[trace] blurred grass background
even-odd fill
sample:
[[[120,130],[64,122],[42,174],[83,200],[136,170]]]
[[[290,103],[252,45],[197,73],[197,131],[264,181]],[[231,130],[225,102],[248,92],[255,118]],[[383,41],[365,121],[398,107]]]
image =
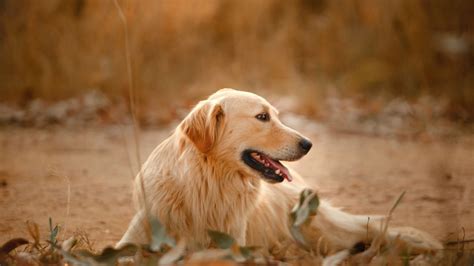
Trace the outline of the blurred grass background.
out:
[[[454,120],[465,123],[474,122],[474,29],[474,1],[456,0],[451,1],[375,0],[358,1],[300,0],[291,1],[275,0],[219,0],[128,1],[120,0],[120,4],[124,10],[128,25],[134,84],[142,108],[168,106],[174,100],[196,100],[221,87],[231,87],[298,97],[308,113],[319,114],[318,104],[330,94],[383,104],[387,99],[400,98],[411,100],[427,95],[448,101],[447,115]],[[123,99],[128,94],[123,26],[113,1],[82,0],[0,0],[0,100],[21,105],[35,98],[56,100],[74,96],[89,90],[99,90],[116,99]]]

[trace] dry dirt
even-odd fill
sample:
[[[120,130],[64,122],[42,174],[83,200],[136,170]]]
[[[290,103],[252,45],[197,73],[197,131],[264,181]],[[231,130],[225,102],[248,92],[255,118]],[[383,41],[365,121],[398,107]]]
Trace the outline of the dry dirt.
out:
[[[130,127],[108,126],[83,129],[70,129],[60,128],[40,129],[0,128],[0,243],[14,237],[28,237],[25,221],[30,220],[39,224],[43,238],[46,238],[49,216],[63,227],[61,238],[79,230],[86,232],[97,248],[112,245],[120,238],[133,214],[133,206],[131,200],[131,178],[137,172],[135,151]],[[310,183],[319,187],[320,195],[330,199],[334,204],[354,213],[386,213],[402,190],[407,192],[402,204],[396,209],[393,224],[414,226],[426,230],[442,240],[455,239],[465,229],[467,239],[474,239],[474,137],[465,135],[449,139],[415,140],[377,137],[365,135],[339,133],[322,128],[309,131],[299,128],[311,138],[315,145],[307,157],[291,164],[306,177]],[[140,160],[144,160],[154,147],[166,137],[173,128],[143,130],[140,134]]]

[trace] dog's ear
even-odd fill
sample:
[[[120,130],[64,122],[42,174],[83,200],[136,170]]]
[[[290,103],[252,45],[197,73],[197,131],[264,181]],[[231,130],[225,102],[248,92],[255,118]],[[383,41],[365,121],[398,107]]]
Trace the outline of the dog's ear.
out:
[[[183,121],[180,126],[182,131],[194,144],[202,153],[208,153],[214,145],[219,135],[220,129],[222,126],[224,115],[223,109],[221,105],[208,100],[204,101],[201,101],[190,113]]]

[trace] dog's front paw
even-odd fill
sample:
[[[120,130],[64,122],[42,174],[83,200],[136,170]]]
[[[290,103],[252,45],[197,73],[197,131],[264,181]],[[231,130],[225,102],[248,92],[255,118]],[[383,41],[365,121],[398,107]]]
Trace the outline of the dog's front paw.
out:
[[[395,241],[399,244],[401,248],[407,251],[412,254],[417,254],[431,252],[435,252],[439,251],[443,249],[443,245],[437,240],[427,233],[417,229],[410,227],[397,227],[389,229],[388,234],[390,240]]]

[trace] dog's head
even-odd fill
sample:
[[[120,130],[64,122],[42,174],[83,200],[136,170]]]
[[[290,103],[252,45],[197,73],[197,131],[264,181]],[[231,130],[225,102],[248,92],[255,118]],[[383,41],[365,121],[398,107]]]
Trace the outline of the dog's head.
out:
[[[296,160],[307,154],[313,144],[309,140],[296,131],[282,124],[278,117],[278,111],[263,98],[252,93],[228,89],[222,89],[213,94],[206,100],[200,102],[183,121],[179,127],[184,134],[195,146],[200,152],[207,156],[213,157],[216,161],[224,163],[254,176],[258,175],[268,182],[281,182],[285,179],[291,181],[292,178],[287,168],[279,162]]]

